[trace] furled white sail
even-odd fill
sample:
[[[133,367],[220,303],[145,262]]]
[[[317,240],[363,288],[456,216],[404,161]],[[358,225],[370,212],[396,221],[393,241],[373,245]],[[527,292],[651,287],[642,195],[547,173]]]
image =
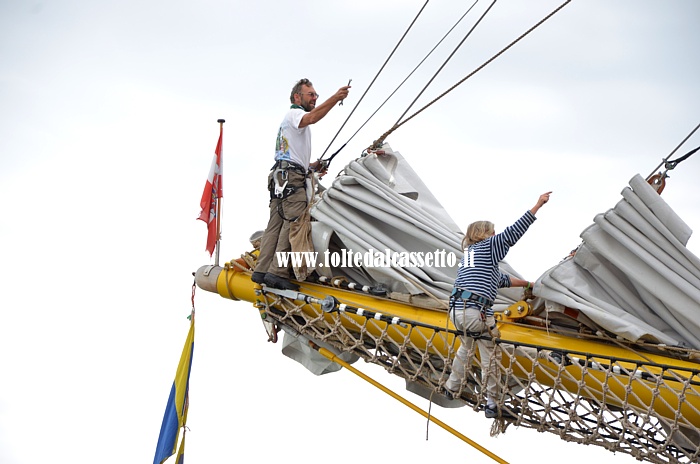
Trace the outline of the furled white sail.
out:
[[[630,341],[647,340],[673,345],[681,345],[700,349],[700,275],[700,260],[687,249],[686,245],[692,231],[641,176],[636,175],[622,192],[623,199],[612,209],[595,217],[593,224],[581,233],[582,243],[574,255],[549,270],[539,278],[534,292],[546,300],[547,310],[556,311],[567,307],[580,310],[595,324]]]

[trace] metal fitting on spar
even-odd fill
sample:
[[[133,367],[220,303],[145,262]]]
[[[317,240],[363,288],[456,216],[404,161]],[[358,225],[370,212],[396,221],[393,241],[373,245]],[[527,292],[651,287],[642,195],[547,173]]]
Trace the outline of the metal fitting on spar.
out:
[[[223,268],[215,265],[205,265],[198,269],[195,274],[195,282],[197,286],[203,290],[211,292],[218,293],[217,286],[217,282],[220,274]]]
[[[228,263],[223,267],[215,265],[206,265],[199,268],[195,273],[195,283],[200,289],[220,294],[222,297],[234,300],[255,301],[255,286],[251,285],[251,277],[249,273],[245,272],[248,268],[242,260],[235,260]]]

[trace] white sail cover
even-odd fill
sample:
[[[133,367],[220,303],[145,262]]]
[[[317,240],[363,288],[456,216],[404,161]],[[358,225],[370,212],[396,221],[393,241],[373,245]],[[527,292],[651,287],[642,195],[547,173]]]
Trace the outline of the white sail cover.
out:
[[[645,340],[700,349],[700,260],[687,249],[686,245],[692,231],[641,176],[636,175],[622,192],[623,199],[612,209],[595,217],[594,223],[581,233],[582,243],[574,255],[552,268],[539,278],[534,293],[544,299],[548,311],[559,311],[567,307],[579,310],[593,323],[630,341]]]
[[[326,251],[339,254],[346,250],[363,254],[369,251],[381,253],[413,253],[454,255],[452,266],[440,262],[435,265],[367,267],[329,266],[317,267],[318,273],[327,277],[346,277],[348,281],[370,286],[380,285],[390,292],[392,297],[403,299],[414,304],[445,308],[457,274],[458,264],[462,256],[461,241],[464,234],[399,152],[394,152],[388,144],[384,144],[382,155],[370,154],[350,162],[311,209],[314,248],[321,254]],[[494,306],[496,310],[502,309],[520,299],[521,289],[505,289],[499,295]],[[505,261],[500,265],[504,271],[521,278]]]

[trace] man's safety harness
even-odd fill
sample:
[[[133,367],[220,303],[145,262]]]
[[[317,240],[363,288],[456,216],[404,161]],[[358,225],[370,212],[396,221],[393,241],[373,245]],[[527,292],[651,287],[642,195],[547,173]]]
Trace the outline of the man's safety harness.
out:
[[[284,200],[299,189],[306,189],[306,178],[309,172],[298,164],[285,160],[277,160],[271,169],[272,175],[268,187],[271,200]],[[288,170],[294,171],[304,177],[304,182],[300,185],[289,185],[288,181],[289,175]],[[298,217],[289,218],[285,217],[283,207],[283,201],[277,202],[277,211],[281,218],[286,221],[292,222],[296,221]]]
[[[285,199],[294,193],[298,189],[306,187],[305,183],[298,185],[288,185],[288,171],[291,170],[305,177],[307,176],[307,171],[301,166],[295,163],[285,160],[278,160],[271,169],[273,172],[272,177],[269,183],[268,188],[271,200],[278,199]]]

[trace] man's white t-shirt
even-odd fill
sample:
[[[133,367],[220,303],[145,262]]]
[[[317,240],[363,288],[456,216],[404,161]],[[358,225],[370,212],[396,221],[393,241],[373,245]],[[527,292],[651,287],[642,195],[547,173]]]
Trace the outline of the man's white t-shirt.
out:
[[[285,116],[280,126],[277,137],[275,155],[275,160],[284,160],[293,162],[307,169],[311,161],[311,131],[309,126],[299,129],[299,123],[306,112],[303,108],[293,107]]]

